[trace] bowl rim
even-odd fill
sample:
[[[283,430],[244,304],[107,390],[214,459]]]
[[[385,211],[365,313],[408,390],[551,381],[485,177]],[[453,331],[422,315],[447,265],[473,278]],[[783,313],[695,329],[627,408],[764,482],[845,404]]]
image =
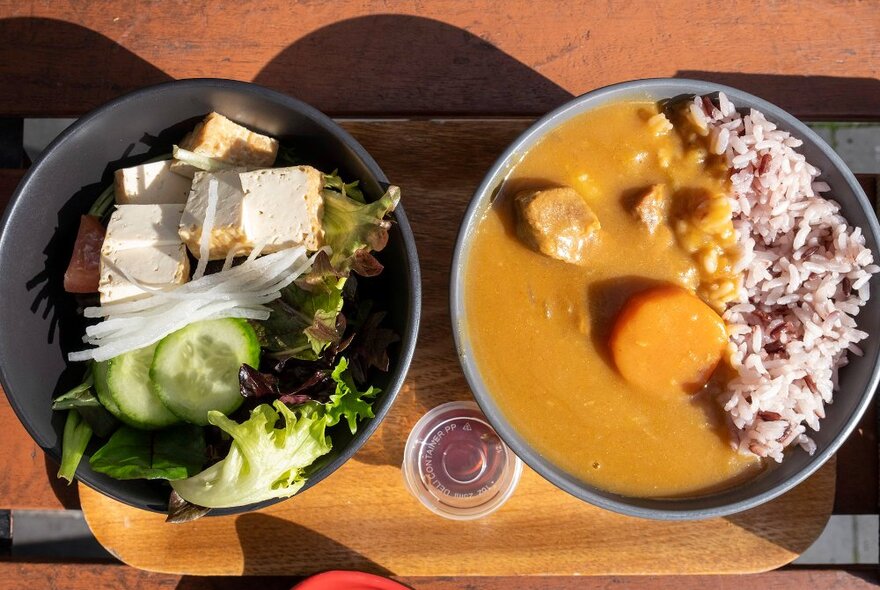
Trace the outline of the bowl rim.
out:
[[[824,465],[850,435],[869,406],[880,379],[880,352],[874,361],[871,373],[858,404],[829,444],[815,453],[802,469],[766,491],[739,500],[698,508],[687,508],[688,501],[711,499],[715,494],[675,500],[635,498],[603,491],[579,480],[547,461],[522,438],[505,418],[482,379],[465,333],[464,290],[465,275],[464,270],[471,233],[485,205],[523,151],[564,121],[600,106],[617,95],[633,95],[641,91],[675,88],[678,95],[712,94],[723,92],[765,113],[772,120],[782,122],[801,138],[811,141],[841,174],[866,215],[868,228],[876,243],[880,245],[880,225],[864,192],[852,172],[837,153],[815,132],[798,119],[780,107],[740,89],[708,81],[682,78],[648,78],[617,83],[589,91],[556,108],[533,123],[506,148],[487,172],[473,196],[462,219],[454,250],[450,280],[449,302],[453,334],[458,358],[474,398],[503,440],[526,464],[555,486],[580,499],[601,508],[629,516],[659,520],[698,520],[730,515],[756,507],[778,497],[798,485]],[[665,507],[637,505],[632,501],[661,504]]]
[[[218,88],[245,95],[255,94],[311,119],[337,137],[352,150],[381,186],[387,186],[390,182],[375,160],[357,140],[331,118],[312,106],[296,98],[254,83],[220,78],[189,78],[149,85],[121,95],[89,111],[62,131],[34,160],[13,193],[0,220],[0,255],[10,247],[6,229],[18,207],[26,207],[24,195],[46,161],[50,161],[57,152],[67,149],[67,144],[107,113],[134,99],[161,95],[169,90]],[[408,285],[406,328],[400,336],[400,348],[397,361],[382,396],[388,399],[364,427],[359,429],[350,442],[333,460],[319,469],[295,495],[299,495],[329,476],[362,447],[386,416],[403,386],[414,355],[421,316],[422,291],[420,265],[414,236],[402,204],[398,204],[393,215],[401,235],[406,277]],[[61,455],[43,442],[29,422],[24,419],[16,396],[12,394],[6,372],[0,363],[0,384],[18,420],[44,453],[59,464]],[[99,493],[130,506],[152,512],[162,512],[151,507],[137,504],[113,490],[104,489],[90,474],[82,474],[79,467],[75,475],[76,479]],[[245,506],[212,510],[209,514],[218,516],[236,514],[257,510],[291,498],[277,498]]]

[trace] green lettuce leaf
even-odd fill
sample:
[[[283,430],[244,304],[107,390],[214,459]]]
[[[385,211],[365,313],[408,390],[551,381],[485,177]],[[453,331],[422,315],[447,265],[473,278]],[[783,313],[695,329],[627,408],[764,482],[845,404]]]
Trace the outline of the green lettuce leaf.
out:
[[[377,201],[367,204],[352,198],[334,188],[325,188],[322,194],[324,199],[323,227],[325,244],[332,248],[331,263],[334,268],[343,272],[351,270],[367,276],[379,273],[382,267],[368,252],[382,250],[387,243],[390,221],[384,219],[398,204],[400,197],[400,189],[395,186],[389,186],[385,194]]]
[[[282,290],[282,296],[268,305],[273,310],[268,320],[260,322],[261,345],[277,357],[292,357],[304,360],[317,360],[330,344],[338,342],[341,336],[337,329],[337,319],[343,305],[343,289],[346,279],[333,269],[326,253],[322,252],[317,255],[308,274]]]
[[[110,437],[109,441],[92,455],[90,462],[93,470],[121,480],[134,479],[157,479],[176,480],[186,478],[198,472],[204,464],[205,456],[205,441],[203,429],[198,426],[185,424],[153,432],[144,431],[125,426],[121,427]]]
[[[56,477],[66,479],[68,484],[72,483],[75,472],[82,458],[86,448],[92,436],[92,430],[88,423],[84,421],[75,408],[68,411],[62,438],[62,461]]]
[[[358,420],[374,417],[371,400],[381,391],[371,386],[365,391],[361,392],[357,388],[348,369],[348,361],[344,357],[339,359],[338,363],[331,375],[336,384],[336,392],[330,396],[330,400],[325,406],[328,417],[328,426],[333,426],[345,418],[352,434],[356,433]]]
[[[52,409],[56,411],[75,410],[88,423],[94,434],[102,438],[108,437],[115,431],[119,424],[115,417],[107,411],[95,395],[94,389],[94,378],[91,365],[89,365],[82,383],[76,386],[53,400]]]
[[[327,425],[326,416],[317,403],[311,402],[290,410],[280,400],[271,404],[261,404],[252,411],[248,420],[240,425],[217,411],[209,411],[208,420],[232,437],[233,441],[228,454],[224,459],[192,477],[171,483],[177,494],[190,503],[210,508],[241,506],[274,498],[292,496],[305,484],[304,470],[316,459],[331,450],[331,440],[325,433]]]
[[[354,181],[346,184],[339,175],[336,169],[331,174],[324,174],[324,188],[335,191],[341,194],[361,203],[365,203],[365,197],[359,187],[359,181]]]
[[[57,411],[62,410],[67,410],[78,407],[103,407],[92,391],[94,384],[94,378],[91,368],[89,364],[82,383],[74,387],[68,391],[54,399],[52,403],[52,409]]]
[[[347,359],[341,358],[331,374],[337,388],[326,404],[312,401],[290,408],[278,400],[271,404],[262,404],[253,409],[248,420],[240,424],[217,412],[209,412],[208,420],[233,438],[227,457],[193,477],[172,482],[172,487],[181,498],[195,505],[211,508],[236,507],[276,498],[288,497],[300,490],[314,470],[313,465],[330,452],[333,444],[326,430],[344,420],[352,433],[356,432],[358,420],[373,417],[371,402],[380,391],[372,387],[362,392],[356,388],[349,373]]]

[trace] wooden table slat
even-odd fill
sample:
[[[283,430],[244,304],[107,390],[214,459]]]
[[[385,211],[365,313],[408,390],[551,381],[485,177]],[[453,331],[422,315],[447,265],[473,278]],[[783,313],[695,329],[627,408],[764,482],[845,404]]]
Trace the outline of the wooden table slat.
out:
[[[362,0],[319,2],[276,0],[223,0],[209,4],[179,3],[163,11],[155,1],[135,5],[121,0],[39,2],[0,1],[0,115],[41,116],[76,116],[128,91],[150,84],[186,77],[220,77],[257,82],[299,97],[331,115],[482,115],[541,114],[573,96],[611,83],[640,78],[673,76],[706,79],[742,87],[808,119],[880,119],[880,28],[874,2],[838,2],[734,0],[723,5],[682,1],[617,3],[598,0],[547,3],[519,0],[499,4],[493,0],[400,1],[382,9],[396,14],[376,14],[379,3]]]
[[[79,507],[78,489],[76,485],[66,486],[63,481],[56,478],[57,464],[48,458],[26,431],[11,408],[5,395],[0,393],[0,473],[4,474],[0,479],[0,509],[22,509],[51,510],[75,508]]]
[[[846,569],[788,569],[742,576],[594,577],[472,577],[468,579],[435,577],[399,577],[395,579],[415,590],[506,590],[513,588],[520,590],[609,590],[613,589],[642,590],[740,590],[745,587],[778,590],[801,590],[805,588],[828,590],[865,590],[876,587],[877,576],[875,569],[850,567]],[[235,590],[259,586],[262,590],[288,590],[300,579],[289,577],[265,577],[244,579],[229,577],[197,577],[150,573],[121,565],[30,563],[0,562],[0,590],[19,590],[23,588],[63,588],[67,590],[93,590],[97,588],[124,588],[128,590]]]

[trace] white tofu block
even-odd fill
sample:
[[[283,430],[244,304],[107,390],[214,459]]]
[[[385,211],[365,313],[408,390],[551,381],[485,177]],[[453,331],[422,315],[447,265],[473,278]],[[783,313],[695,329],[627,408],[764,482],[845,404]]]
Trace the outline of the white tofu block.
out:
[[[240,167],[257,168],[269,167],[273,165],[278,151],[278,141],[270,137],[254,132],[213,111],[201,122],[180,142],[179,147],[200,154]],[[192,177],[194,172],[192,167],[181,162],[175,162],[171,169],[180,174]]]
[[[168,287],[185,283],[189,276],[189,261],[183,243],[169,246],[154,246],[102,252],[99,285],[100,299],[102,304],[132,300],[143,296],[148,293],[127,279],[126,274],[140,284],[154,289]]]
[[[210,238],[210,250],[209,259],[224,259],[230,248],[236,247],[243,254],[248,254],[247,242],[242,223],[242,201],[244,197],[238,169],[213,173],[197,172],[194,177],[191,192],[179,223],[179,236],[197,259],[200,254],[200,243],[203,224],[207,214],[210,179],[216,179],[218,183],[218,200],[215,212],[215,216]]]
[[[177,204],[140,204],[136,205],[119,205],[112,214],[109,221],[102,251],[120,250],[153,246],[176,246],[180,244],[178,229],[184,206]]]
[[[242,209],[242,223],[247,242],[253,247],[263,244],[263,252],[268,253],[298,245],[304,245],[310,250],[318,250],[324,241],[321,221],[323,214],[323,200],[321,193],[323,178],[319,171],[309,166],[286,167],[240,173],[241,186],[244,193]]]
[[[186,178],[173,172],[171,168],[173,160],[165,160],[117,170],[115,174],[115,192],[117,203],[122,204],[185,204],[190,190],[191,182]]]

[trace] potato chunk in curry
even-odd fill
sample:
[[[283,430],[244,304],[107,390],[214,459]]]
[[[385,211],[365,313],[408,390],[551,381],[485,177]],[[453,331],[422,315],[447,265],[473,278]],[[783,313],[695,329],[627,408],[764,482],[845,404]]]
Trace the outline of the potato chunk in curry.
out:
[[[524,242],[537,251],[547,256],[570,263],[577,264],[584,262],[589,244],[601,227],[598,219],[584,199],[571,187],[519,192],[514,198],[517,215],[517,233]]]

